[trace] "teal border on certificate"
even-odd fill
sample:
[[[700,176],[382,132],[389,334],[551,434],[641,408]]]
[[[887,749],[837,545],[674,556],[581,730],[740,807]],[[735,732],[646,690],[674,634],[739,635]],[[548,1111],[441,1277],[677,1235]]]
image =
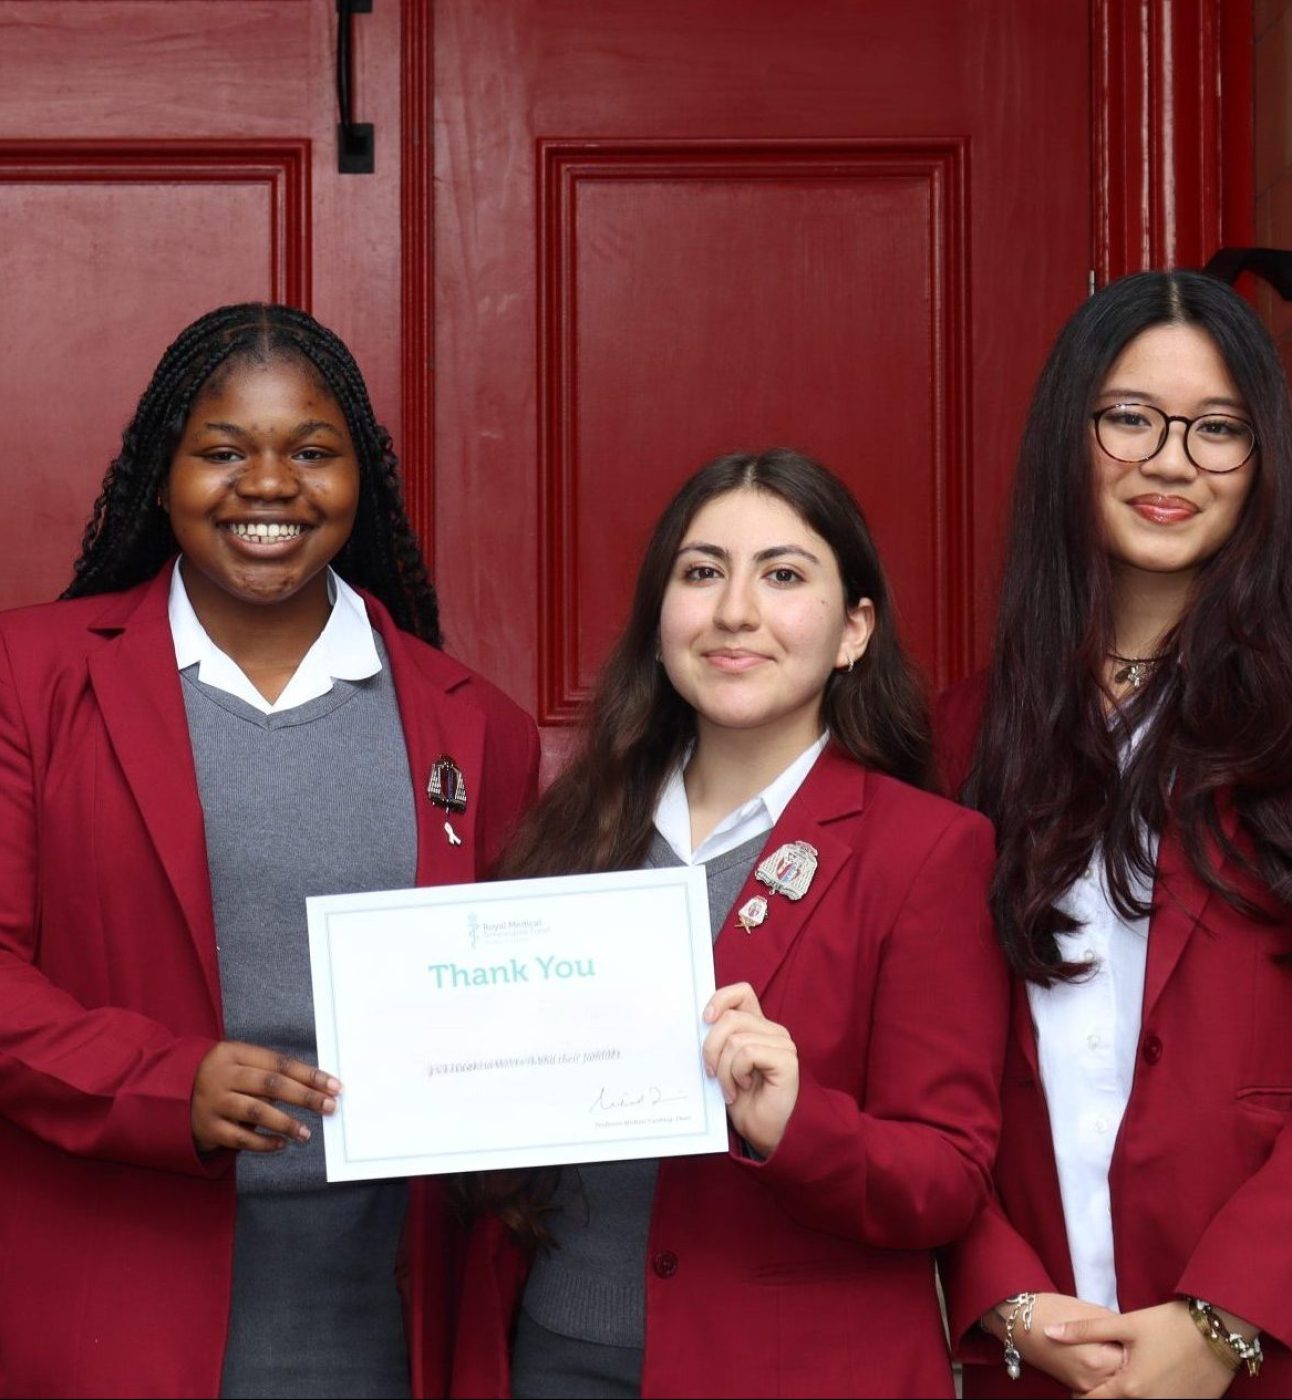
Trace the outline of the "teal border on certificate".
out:
[[[504,1149],[473,1148],[389,1155],[385,1154],[357,1155],[351,1152],[344,1113],[338,1123],[343,1163],[361,1168],[369,1162],[417,1162],[429,1157],[444,1159],[490,1154],[508,1155],[529,1150],[549,1154],[567,1147],[581,1149],[591,1146],[591,1139],[517,1144]],[[713,1130],[710,1101],[704,1085],[700,1028],[697,1023],[693,1029],[693,1050],[701,1085],[700,1099],[701,1123],[697,1128],[675,1133],[654,1129],[596,1139],[596,1143],[609,1147],[649,1139],[685,1142],[708,1136]],[[663,890],[680,886],[686,901],[691,1000],[698,1004],[699,996],[695,965],[695,942],[697,923],[708,925],[707,900],[704,920],[697,920],[692,880],[688,876],[695,867],[678,866],[674,883],[660,877],[649,887]],[[336,995],[336,980],[332,973],[333,932],[332,923],[334,916],[352,917],[354,910],[328,910],[323,915],[325,940],[328,952],[328,981],[334,1042],[333,1071],[344,1084],[347,1074],[335,1028],[340,1024]],[[460,900],[438,901],[439,907],[452,908],[459,904],[480,904],[516,900],[515,882],[493,885],[471,885],[471,895]],[[408,891],[405,901],[382,901],[380,909],[436,908],[437,902],[426,902],[426,892],[445,887],[427,886]],[[630,893],[643,887],[631,881],[622,885],[602,884],[597,889],[607,894]],[[528,891],[526,897],[535,900],[567,898],[566,891]],[[657,872],[661,877],[675,868],[666,866]],[[710,928],[704,927],[705,936],[714,944]],[[472,1170],[489,1170],[486,1165]]]

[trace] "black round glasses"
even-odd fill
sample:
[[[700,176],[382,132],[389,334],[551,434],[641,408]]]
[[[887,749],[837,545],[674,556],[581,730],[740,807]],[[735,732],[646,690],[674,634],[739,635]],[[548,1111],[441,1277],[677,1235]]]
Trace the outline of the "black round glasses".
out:
[[[1256,437],[1252,424],[1232,415],[1212,413],[1190,418],[1179,415],[1169,415],[1150,405],[1131,403],[1116,403],[1091,414],[1099,445],[1108,456],[1125,463],[1142,463],[1156,456],[1165,447],[1172,423],[1184,423],[1184,450],[1189,461],[1198,469],[1212,473],[1226,473],[1236,470],[1248,461],[1256,450]]]

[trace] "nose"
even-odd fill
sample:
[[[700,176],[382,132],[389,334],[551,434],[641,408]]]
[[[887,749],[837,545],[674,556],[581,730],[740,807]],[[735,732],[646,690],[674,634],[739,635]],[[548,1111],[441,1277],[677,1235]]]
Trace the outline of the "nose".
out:
[[[244,468],[237,478],[236,489],[239,496],[252,500],[284,500],[293,498],[299,491],[300,485],[295,466],[289,458],[270,448],[264,448],[249,457]]]
[[[732,632],[754,630],[758,625],[758,609],[752,581],[732,576],[725,581],[715,604],[714,623],[720,630]]]
[[[1149,475],[1168,480],[1184,479],[1191,480],[1198,475],[1198,470],[1189,458],[1185,449],[1187,426],[1183,421],[1175,421],[1168,424],[1167,438],[1161,449],[1155,456],[1140,464],[1141,471]]]

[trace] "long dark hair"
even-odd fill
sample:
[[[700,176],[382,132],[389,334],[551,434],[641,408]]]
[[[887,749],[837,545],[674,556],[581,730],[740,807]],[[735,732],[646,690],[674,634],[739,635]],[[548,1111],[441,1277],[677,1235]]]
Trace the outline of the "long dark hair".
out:
[[[827,682],[822,713],[831,739],[859,762],[922,787],[930,783],[931,747],[923,687],[897,636],[887,582],[863,515],[847,488],[820,464],[799,453],[780,447],[756,454],[732,454],[710,462],[687,481],[660,517],[646,549],[627,626],[605,665],[588,705],[582,742],[568,767],[534,808],[504,855],[499,874],[509,877],[630,869],[641,865],[651,841],[655,805],[665,779],[684,756],[695,735],[694,713],[672,686],[657,659],[658,627],[664,595],[681,545],[695,515],[709,502],[735,490],[752,489],[780,498],[829,544],[840,571],[847,606],[869,597],[875,608],[875,627],[866,650],[850,672],[835,671]],[[560,1169],[486,1173],[458,1179],[457,1198],[469,1210],[495,1212],[518,1239],[532,1246],[551,1242],[545,1222]]]
[[[790,449],[776,448],[757,454],[732,454],[710,462],[687,481],[662,514],[645,550],[627,626],[603,669],[587,708],[583,741],[564,773],[547,791],[504,855],[502,873],[512,877],[636,868],[650,844],[655,805],[664,780],[693,741],[694,713],[670,684],[656,656],[660,611],[678,550],[694,517],[708,502],[737,489],[759,490],[782,500],[830,545],[839,568],[848,607],[867,597],[875,607],[874,634],[852,672],[833,672],[827,684],[822,715],[832,739],[858,761],[922,787],[929,783],[928,719],[920,682],[897,637],[887,583],[863,515],[847,488],[820,464]]]
[[[1135,894],[1137,877],[1151,882],[1154,871],[1146,836],[1173,822],[1191,866],[1206,884],[1254,919],[1270,916],[1265,904],[1220,876],[1220,861],[1233,858],[1284,906],[1292,903],[1292,605],[1292,417],[1284,372],[1270,338],[1247,303],[1221,282],[1193,271],[1132,274],[1089,298],[1062,330],[1038,381],[1019,455],[1012,507],[1012,525],[982,727],[963,797],[996,823],[999,859],[992,888],[993,911],[1006,953],[1017,971],[1042,985],[1090,970],[1065,960],[1058,937],[1077,925],[1055,905],[1100,848],[1110,896],[1123,918],[1144,918],[1151,907]],[[1105,658],[1114,648],[1110,568],[1096,510],[1088,416],[1114,362],[1133,339],[1153,326],[1194,325],[1214,341],[1247,407],[1258,445],[1254,479],[1233,534],[1199,572],[1189,605],[1165,642],[1163,657],[1140,693],[1118,707],[1103,684]],[[1220,813],[1231,795],[1254,854],[1249,857],[1224,835]],[[1119,748],[1137,724],[1143,731],[1123,772]]]
[[[349,582],[368,589],[384,603],[399,626],[438,646],[441,640],[436,597],[427,576],[420,548],[407,518],[390,436],[376,421],[361,372],[342,340],[306,313],[280,304],[248,303],[219,307],[186,327],[164,353],[123,435],[121,452],[109,466],[83,537],[72,581],[62,596],[70,598],[124,589],[153,577],[178,548],[158,496],[195,401],[215,377],[239,363],[292,359],[304,364],[321,380],[342,411],[356,451],[360,472],[360,498],[352,535],[332,563]]]

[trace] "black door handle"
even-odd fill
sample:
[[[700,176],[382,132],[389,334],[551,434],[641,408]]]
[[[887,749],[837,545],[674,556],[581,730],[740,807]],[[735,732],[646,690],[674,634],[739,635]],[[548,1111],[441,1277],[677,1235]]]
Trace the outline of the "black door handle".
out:
[[[340,173],[375,173],[374,129],[372,123],[358,123],[353,120],[353,16],[358,13],[372,13],[372,0],[337,0],[338,23],[336,51],[336,91],[339,116],[338,131],[338,169]]]

